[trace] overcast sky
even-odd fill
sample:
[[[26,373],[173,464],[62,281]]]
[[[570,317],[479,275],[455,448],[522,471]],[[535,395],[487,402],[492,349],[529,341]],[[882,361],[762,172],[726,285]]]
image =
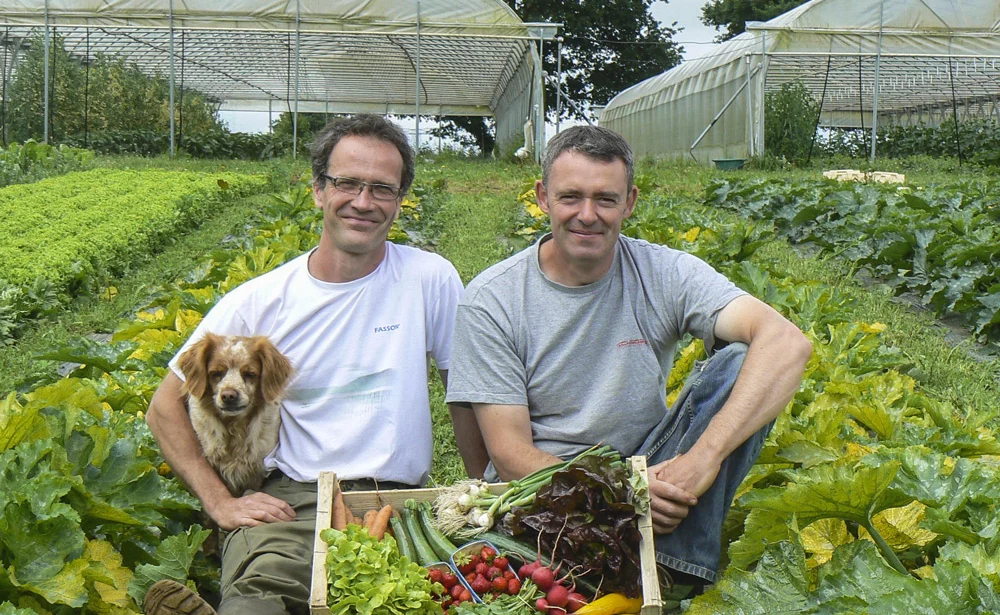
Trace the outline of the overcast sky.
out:
[[[705,25],[700,21],[702,8],[705,2],[698,0],[671,0],[669,3],[661,0],[653,3],[651,9],[652,15],[663,24],[668,26],[675,22],[684,29],[673,38],[685,48],[684,59],[689,60],[710,53],[716,44],[712,42],[719,33],[713,28]]]

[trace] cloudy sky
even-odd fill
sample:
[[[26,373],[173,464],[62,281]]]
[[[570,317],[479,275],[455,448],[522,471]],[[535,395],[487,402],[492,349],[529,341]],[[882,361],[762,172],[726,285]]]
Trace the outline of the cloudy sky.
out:
[[[675,36],[674,40],[682,44],[685,50],[684,58],[688,60],[710,53],[715,45],[713,41],[718,33],[715,29],[705,25],[700,21],[702,7],[705,3],[700,0],[673,0],[669,2],[657,1],[652,4],[651,11],[653,16],[666,26],[675,22],[684,29]]]

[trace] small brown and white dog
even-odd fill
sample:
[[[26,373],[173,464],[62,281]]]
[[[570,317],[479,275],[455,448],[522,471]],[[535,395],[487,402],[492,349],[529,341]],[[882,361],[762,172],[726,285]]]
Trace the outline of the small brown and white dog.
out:
[[[260,487],[265,476],[263,460],[277,445],[280,422],[280,405],[284,390],[292,374],[291,362],[265,337],[221,336],[209,333],[186,350],[179,359],[179,366],[186,379],[182,389],[186,396],[191,421],[208,462],[218,473],[233,495],[237,497]]]

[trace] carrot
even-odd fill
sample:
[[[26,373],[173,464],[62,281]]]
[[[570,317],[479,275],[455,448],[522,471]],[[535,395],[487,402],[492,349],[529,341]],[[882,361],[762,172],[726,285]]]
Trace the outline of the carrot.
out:
[[[347,511],[343,499],[342,491],[338,488],[335,495],[332,513],[332,528],[343,531],[342,530],[346,529],[347,523]]]
[[[363,520],[363,524],[364,529],[369,530],[370,534],[370,529],[376,515],[378,511],[373,509],[368,511],[364,515]]]
[[[362,521],[360,518],[356,517],[350,509],[347,510],[348,519],[348,523],[360,526]]]
[[[392,506],[386,503],[376,514],[369,530],[370,535],[377,540],[382,540],[387,529],[390,517],[392,516]]]

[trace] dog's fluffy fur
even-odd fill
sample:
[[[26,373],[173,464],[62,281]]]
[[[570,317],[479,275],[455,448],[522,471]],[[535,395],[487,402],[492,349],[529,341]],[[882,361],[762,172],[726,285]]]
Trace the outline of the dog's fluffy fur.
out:
[[[277,444],[279,427],[281,397],[293,371],[290,362],[266,337],[221,336],[208,333],[180,356],[179,366],[186,379],[182,391],[187,394],[187,402],[192,424],[208,462],[218,473],[233,495],[238,497],[261,486],[264,476],[263,459]]]

